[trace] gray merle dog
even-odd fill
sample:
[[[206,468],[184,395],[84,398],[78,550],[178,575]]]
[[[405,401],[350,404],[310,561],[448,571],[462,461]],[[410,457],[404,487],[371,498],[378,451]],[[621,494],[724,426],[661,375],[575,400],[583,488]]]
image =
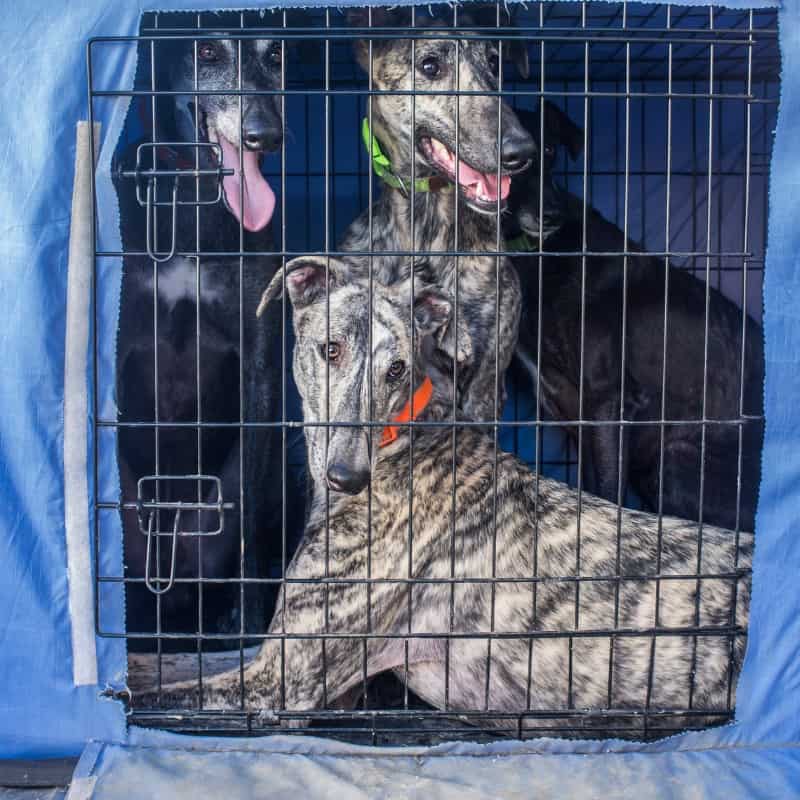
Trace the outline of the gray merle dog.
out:
[[[469,420],[491,420],[500,414],[505,397],[504,376],[516,345],[520,305],[519,281],[508,259],[490,254],[504,247],[497,220],[510,190],[511,176],[527,169],[534,155],[534,141],[509,108],[497,95],[500,66],[497,41],[473,38],[434,19],[417,20],[421,34],[430,38],[358,40],[355,55],[378,93],[371,98],[371,130],[389,164],[378,167],[386,184],[378,200],[352,223],[340,242],[340,250],[376,253],[375,257],[346,257],[349,279],[366,278],[371,267],[374,279],[386,285],[407,278],[414,267],[423,269],[431,281],[455,297],[457,285],[458,314],[472,339],[472,351],[457,367],[458,407]],[[372,25],[408,24],[407,11],[372,11]],[[455,356],[455,335],[443,336],[443,348],[451,358]],[[514,51],[521,70],[527,70],[525,49]],[[470,254],[459,257],[447,254],[457,250]],[[476,21],[462,14],[464,26]],[[455,97],[447,92],[476,92]],[[349,20],[359,22],[358,11]],[[399,251],[415,255],[392,255]]]
[[[238,668],[203,680],[205,709],[240,709],[273,712],[308,712],[347,695],[365,679],[388,669],[407,678],[409,688],[439,710],[520,713],[527,709],[610,708],[686,708],[725,710],[729,680],[739,676],[748,611],[752,535],[733,533],[705,526],[700,554],[695,523],[623,509],[531,472],[511,454],[495,453],[493,440],[472,425],[453,432],[449,424],[425,425],[451,419],[449,373],[440,372],[433,356],[450,321],[452,301],[438,289],[419,285],[413,296],[410,281],[374,288],[371,313],[367,285],[347,279],[348,266],[325,257],[301,257],[287,264],[285,280],[294,311],[294,374],[302,399],[310,462],[323,470],[359,451],[370,467],[370,491],[330,492],[330,507],[312,506],[303,541],[289,565],[267,638],[241,676]],[[160,700],[172,709],[196,703],[196,680],[164,685]],[[382,429],[429,380],[430,393],[414,408],[415,427],[396,425],[394,440]],[[136,707],[154,706],[160,696],[154,690],[133,696]],[[283,276],[278,273],[263,297],[262,308],[281,291]],[[516,720],[496,718],[497,727],[516,726]],[[592,577],[577,588],[575,575]],[[698,636],[687,635],[686,629],[703,629]],[[630,634],[659,630],[660,636]],[[697,579],[698,567],[710,578]],[[325,436],[325,421],[335,424]]]

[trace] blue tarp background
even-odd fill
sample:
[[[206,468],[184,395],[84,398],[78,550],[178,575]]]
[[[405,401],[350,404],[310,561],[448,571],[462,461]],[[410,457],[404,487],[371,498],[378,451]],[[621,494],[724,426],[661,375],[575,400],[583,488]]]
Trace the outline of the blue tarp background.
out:
[[[159,3],[112,0],[73,0],[67,4],[32,0],[5,9],[0,26],[4,45],[0,53],[0,213],[0,624],[0,757],[39,757],[78,754],[89,739],[126,743],[123,707],[98,696],[105,683],[119,685],[124,672],[124,651],[119,643],[98,637],[99,687],[73,687],[67,592],[63,472],[63,403],[66,273],[76,122],[87,117],[85,43],[92,35],[136,35],[141,12],[152,9],[234,8],[238,4],[219,0],[163,0]],[[800,175],[796,144],[800,139],[800,0],[783,0],[779,17],[783,64],[780,111],[772,165],[768,252],[764,290],[764,326],[766,341],[766,431],[748,652],[737,695],[737,724],[650,745],[537,741],[537,752],[608,750],[696,751],[699,781],[711,792],[717,780],[714,762],[732,746],[751,748],[746,756],[726,759],[729,780],[742,796],[787,796],[800,791],[795,745],[800,741],[800,365],[800,230],[797,224]],[[103,61],[108,82],[133,81],[132,57]],[[137,743],[158,743],[160,734],[138,731]],[[111,107],[98,113],[105,132],[111,122]],[[727,6],[741,8],[772,5],[729,0]],[[665,758],[654,774],[679,768]],[[567,758],[558,769],[566,774],[575,768]]]

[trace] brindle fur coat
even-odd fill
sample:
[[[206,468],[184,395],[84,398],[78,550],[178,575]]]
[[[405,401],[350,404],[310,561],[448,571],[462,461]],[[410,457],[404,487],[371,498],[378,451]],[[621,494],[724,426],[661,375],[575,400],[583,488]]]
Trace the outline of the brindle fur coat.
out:
[[[310,463],[324,469],[329,459],[354,450],[356,438],[367,454],[372,475],[370,488],[354,496],[334,493],[312,507],[303,541],[290,564],[267,638],[240,680],[239,669],[203,680],[204,708],[284,711],[291,725],[291,713],[319,709],[381,671],[394,670],[416,694],[438,709],[516,714],[524,710],[687,708],[718,711],[727,708],[729,680],[738,678],[747,624],[752,536],[705,526],[699,553],[697,524],[622,508],[533,473],[514,456],[496,450],[493,439],[474,426],[452,428],[447,378],[432,359],[442,328],[450,323],[451,303],[438,289],[418,287],[410,319],[410,282],[373,289],[371,352],[366,345],[370,303],[366,285],[340,280],[348,268],[332,259],[301,258],[287,264],[286,283],[294,309],[294,373],[303,401]],[[434,383],[433,399],[392,445],[378,447],[383,424],[394,417],[426,373]],[[163,688],[161,701],[171,709],[197,703],[197,683],[189,681]],[[156,703],[156,691],[133,697],[137,706]],[[262,306],[281,290],[280,274],[265,294]],[[495,718],[494,725],[517,728],[515,718]],[[327,428],[326,408],[332,422],[371,423]],[[336,360],[325,359],[329,342],[337,343]],[[389,379],[399,361],[407,366],[402,377]],[[694,716],[683,724],[703,723]]]

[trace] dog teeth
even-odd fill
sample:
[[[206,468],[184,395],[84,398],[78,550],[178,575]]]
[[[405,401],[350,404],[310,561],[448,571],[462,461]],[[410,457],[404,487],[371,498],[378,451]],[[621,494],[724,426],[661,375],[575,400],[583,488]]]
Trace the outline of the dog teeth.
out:
[[[437,140],[435,139],[431,139],[433,150],[435,154],[448,162],[452,160],[450,152],[447,147]]]

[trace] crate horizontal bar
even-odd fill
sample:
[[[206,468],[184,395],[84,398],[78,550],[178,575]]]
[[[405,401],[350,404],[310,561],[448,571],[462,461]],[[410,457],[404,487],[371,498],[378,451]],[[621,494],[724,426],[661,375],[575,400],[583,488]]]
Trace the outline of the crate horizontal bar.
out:
[[[434,40],[493,41],[500,39],[504,42],[522,41],[529,43],[543,42],[586,43],[596,42],[626,44],[634,42],[647,44],[726,45],[748,46],[758,41],[777,38],[778,29],[758,28],[747,29],[735,28],[695,29],[671,28],[628,28],[624,29],[550,28],[518,26],[511,28],[478,27],[465,25],[437,30],[395,27],[345,28],[328,27],[324,28],[267,27],[227,33],[188,33],[146,34],[123,36],[94,36],[87,41],[90,47],[101,44],[150,42],[235,40],[240,41],[271,39],[286,40],[315,40],[346,41],[368,39],[379,41],[400,39],[418,41]]]
[[[384,427],[390,424],[395,427],[407,429],[420,428],[424,429],[441,428],[447,429],[486,428],[522,428],[609,427],[686,426],[741,426],[761,421],[763,417],[754,415],[743,415],[737,418],[717,419],[590,420],[508,420],[502,419],[482,421],[470,420],[439,420],[398,422],[393,420],[375,421],[317,421],[235,422],[168,422],[132,421],[128,422],[100,419],[96,423],[99,427],[121,429],[139,428],[158,429],[255,429],[286,428],[297,429],[327,427]]]
[[[163,631],[159,633],[135,632],[119,633],[98,631],[99,635],[111,638],[150,639],[174,640],[231,641],[239,642],[243,639],[258,641],[279,640],[321,641],[326,640],[400,640],[417,639],[512,640],[590,638],[633,638],[698,636],[723,638],[748,635],[745,626],[720,625],[707,627],[702,626],[630,628],[623,627],[607,629],[510,632],[499,631],[469,632],[444,631],[440,632],[384,633],[323,632],[313,633],[257,633],[253,632],[224,634],[201,633],[191,634]]]
[[[346,585],[475,585],[486,584],[531,584],[550,585],[564,583],[606,583],[662,581],[709,580],[739,580],[751,574],[751,568],[740,568],[733,572],[633,574],[569,576],[479,577],[429,578],[423,576],[406,578],[286,578],[282,577],[268,578],[175,578],[175,583],[201,584],[235,584],[256,585],[260,584],[325,586]],[[96,579],[102,583],[143,583],[143,578],[101,576]]]
[[[559,258],[602,257],[649,258],[653,257],[675,259],[736,258],[746,260],[758,260],[752,252],[724,251],[597,251],[593,250],[561,251],[535,250],[528,252],[513,251],[500,249],[479,252],[480,256],[505,256],[513,258],[554,257]],[[326,251],[322,255],[333,258],[345,258],[358,257],[369,258],[398,257],[471,257],[477,255],[476,251],[460,250],[430,250],[340,251],[331,249]],[[321,254],[307,251],[274,250],[268,251],[253,250],[223,251],[186,251],[176,250],[175,255],[186,257],[199,257],[203,258],[224,257],[236,258],[269,256],[291,258],[312,256]],[[97,258],[147,257],[146,251],[97,251]]]
[[[405,97],[492,97],[507,98],[511,97],[610,98],[700,100],[758,102],[777,106],[779,100],[769,98],[759,99],[755,95],[723,92],[674,92],[670,93],[639,91],[552,91],[515,89],[506,91],[450,90],[419,90],[414,92],[407,90],[333,89],[285,89],[281,90],[217,88],[212,90],[92,90],[91,98],[175,97],[189,96],[194,97],[246,97],[250,96],[303,97],[329,97],[333,96],[378,97],[394,96]]]

